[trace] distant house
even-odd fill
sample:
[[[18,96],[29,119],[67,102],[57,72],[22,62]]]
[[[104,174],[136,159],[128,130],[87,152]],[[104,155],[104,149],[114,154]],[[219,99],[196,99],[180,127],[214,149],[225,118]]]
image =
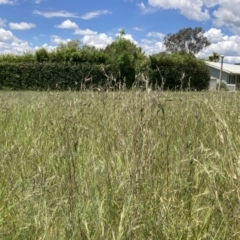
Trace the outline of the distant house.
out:
[[[227,85],[230,91],[231,90],[240,90],[240,65],[236,64],[231,64],[223,63],[222,76],[222,81],[224,81]],[[210,72],[211,79],[210,82],[210,88],[211,90],[215,90],[220,77],[221,63],[212,62],[208,62],[207,60],[206,64],[208,65]]]

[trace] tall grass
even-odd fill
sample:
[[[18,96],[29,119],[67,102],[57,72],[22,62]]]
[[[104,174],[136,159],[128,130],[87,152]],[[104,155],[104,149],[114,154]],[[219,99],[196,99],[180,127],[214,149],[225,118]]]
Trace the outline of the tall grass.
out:
[[[139,91],[109,93],[77,92],[0,92],[0,239],[12,240],[31,239],[117,239],[239,239],[240,227],[240,118],[239,112],[240,98],[239,93],[186,93],[152,92],[148,94]]]

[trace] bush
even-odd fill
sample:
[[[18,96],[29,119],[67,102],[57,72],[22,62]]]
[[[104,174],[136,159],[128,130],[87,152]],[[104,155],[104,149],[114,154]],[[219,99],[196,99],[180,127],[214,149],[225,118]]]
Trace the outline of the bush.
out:
[[[222,81],[221,80],[220,89],[220,90],[225,91],[229,91],[229,90],[226,83]],[[216,88],[216,90],[219,90],[219,83],[217,83]]]
[[[36,54],[35,52],[37,62],[44,62],[49,60],[49,54],[45,48],[42,48],[38,50],[37,49]]]
[[[116,89],[125,86],[130,89],[133,85],[141,86],[149,81],[150,86],[160,87],[166,90],[182,90],[186,89],[197,90],[203,90],[208,89],[210,80],[210,74],[207,65],[201,60],[197,59],[189,54],[157,54],[147,57],[142,50],[133,43],[120,36],[104,50],[98,50],[93,47],[85,46],[81,48],[78,47],[79,41],[73,41],[66,44],[62,44],[53,51],[49,52],[43,48],[39,49],[33,54],[29,52],[22,55],[2,55],[0,58],[0,89],[25,90],[66,90],[71,89],[78,90],[93,87],[99,87]]]
[[[210,81],[210,73],[208,68],[204,61],[198,59],[188,54],[169,54],[165,55],[161,54],[158,54],[150,56],[151,68],[151,84],[154,86],[161,86],[165,89],[174,90],[182,90],[186,89],[197,90],[204,90],[208,89]]]
[[[86,63],[82,64],[72,64],[68,63],[64,64],[52,63],[38,63],[0,63],[0,89],[23,90],[67,90],[71,89],[74,90],[78,90],[105,84],[107,80],[102,71],[99,65],[90,64]]]

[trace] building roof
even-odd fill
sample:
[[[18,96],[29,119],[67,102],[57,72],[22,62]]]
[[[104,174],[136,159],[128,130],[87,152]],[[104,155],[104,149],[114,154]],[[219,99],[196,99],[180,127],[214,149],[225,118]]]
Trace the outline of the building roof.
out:
[[[240,75],[240,66],[238,65],[223,63],[223,67],[222,71],[230,74]],[[206,61],[206,64],[210,67],[220,70],[221,68],[221,63],[217,62],[212,62]]]

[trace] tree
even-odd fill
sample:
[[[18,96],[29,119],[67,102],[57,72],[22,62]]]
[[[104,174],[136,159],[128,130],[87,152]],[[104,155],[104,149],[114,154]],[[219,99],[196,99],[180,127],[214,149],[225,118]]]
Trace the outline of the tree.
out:
[[[54,60],[58,59],[59,61],[61,58],[61,61],[66,62],[76,62],[76,58],[77,60],[79,58],[78,53],[78,52],[80,48],[80,41],[78,40],[72,40],[65,43],[60,43],[57,48],[54,56]]]
[[[58,45],[57,50],[62,51],[69,49],[71,49],[75,50],[75,51],[79,49],[80,47],[81,42],[77,39],[75,40],[67,41],[69,42],[65,43],[63,42]]]
[[[65,62],[65,63],[69,62],[77,64],[78,63],[82,63],[101,64],[106,62],[106,58],[107,58],[103,50],[96,49],[94,46],[82,45],[80,41],[78,40],[72,40],[66,43],[60,43],[55,50],[50,52],[49,54],[50,56],[50,60],[53,62]]]
[[[126,35],[125,34],[125,30],[124,29],[120,29],[119,31],[119,35],[122,36]]]
[[[199,59],[190,54],[185,54],[173,53],[165,55],[154,54],[150,56],[151,70],[151,78],[150,76],[152,86],[158,86],[162,89],[169,90],[190,90],[188,89],[197,90],[204,90],[208,89],[210,81],[210,74],[209,69],[205,62],[205,61]]]
[[[114,73],[114,77],[117,79],[118,83],[122,83],[124,79],[126,84],[126,85],[129,89],[135,81],[135,75],[143,69],[145,63],[146,57],[144,53],[141,48],[136,46],[134,43],[129,40],[125,38],[124,39],[125,32],[124,30],[120,30],[118,35],[115,41],[109,45],[108,45],[104,51],[108,59],[107,63],[108,63],[111,69],[111,73]]]
[[[36,54],[37,63],[38,62],[44,62],[49,60],[49,55],[48,51],[44,48],[41,48],[37,50],[35,54]]]
[[[211,56],[209,56],[208,60],[211,62],[218,62],[220,58],[220,55],[218,53],[214,52],[213,53]]]
[[[206,36],[204,36],[205,31],[200,27],[196,27],[195,29],[190,28],[186,28],[182,29],[176,33],[174,34],[168,33],[164,38],[164,44],[167,50],[168,51],[173,52],[188,53],[194,55],[198,53],[200,51],[205,47],[209,46],[211,44],[208,40]]]

